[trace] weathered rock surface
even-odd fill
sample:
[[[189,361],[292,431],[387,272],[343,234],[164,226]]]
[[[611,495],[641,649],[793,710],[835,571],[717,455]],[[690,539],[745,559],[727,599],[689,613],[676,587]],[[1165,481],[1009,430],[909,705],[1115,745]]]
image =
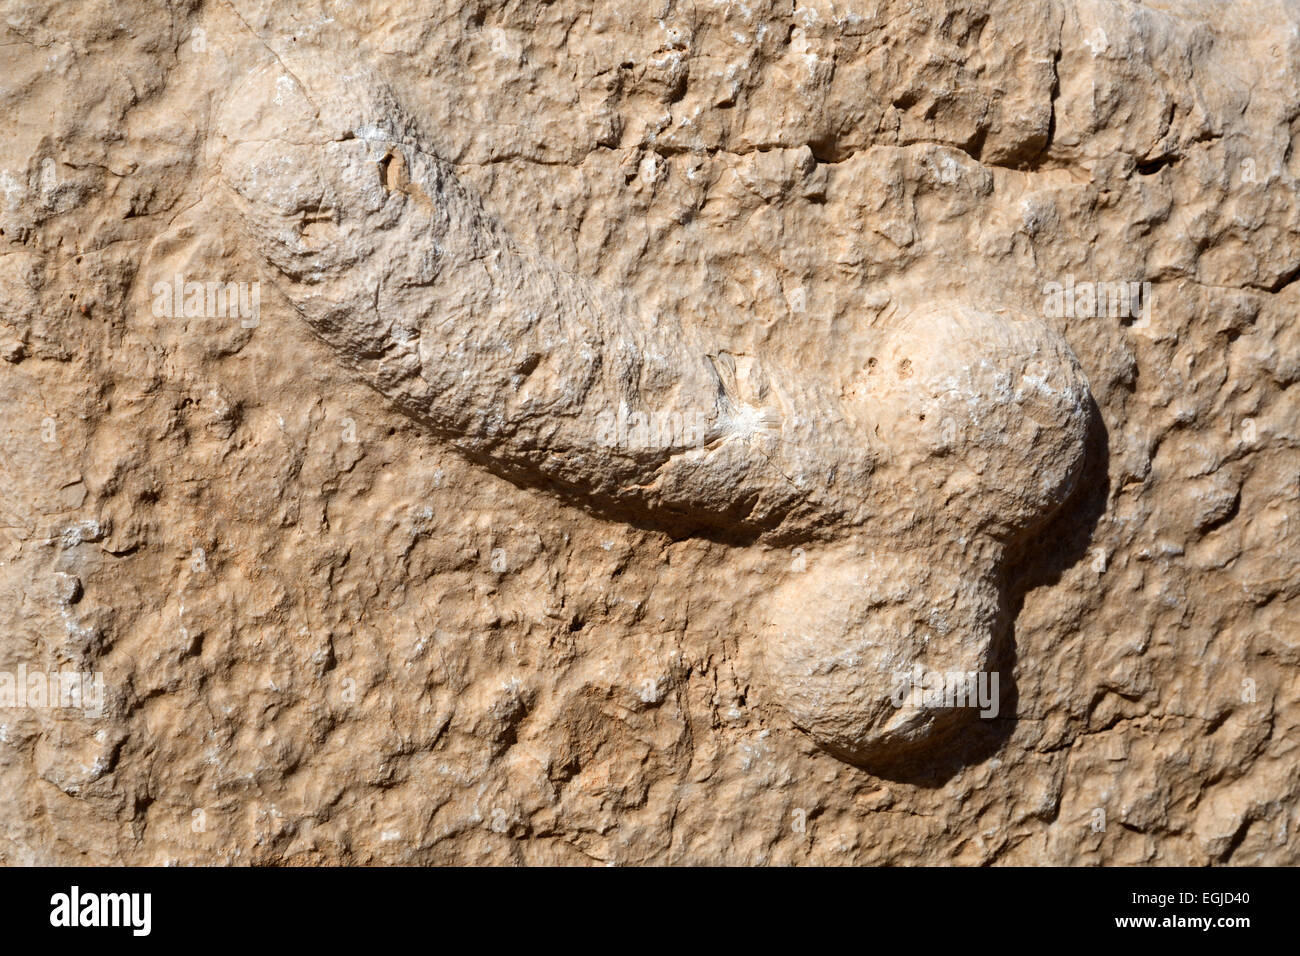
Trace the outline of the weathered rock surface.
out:
[[[993,4],[700,3],[654,10],[564,2],[492,5],[199,3],[4,4],[0,103],[15,122],[0,150],[0,383],[8,416],[0,504],[1,671],[102,673],[104,709],[0,706],[1,862],[1246,863],[1296,861],[1299,518],[1300,234],[1293,141],[1300,113],[1300,7],[1289,4],[1100,3]],[[994,715],[891,697],[898,673],[997,674]]]

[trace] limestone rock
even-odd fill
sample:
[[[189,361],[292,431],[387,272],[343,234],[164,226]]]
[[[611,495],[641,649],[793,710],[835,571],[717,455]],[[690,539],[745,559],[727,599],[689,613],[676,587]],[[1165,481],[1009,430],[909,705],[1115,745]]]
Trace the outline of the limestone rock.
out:
[[[1295,863],[1300,585],[1299,216],[1293,128],[1300,115],[1300,11],[1282,1],[1234,4],[1233,17],[1187,2],[898,3],[524,4],[283,2],[58,4],[5,0],[0,107],[13,121],[0,148],[0,389],[8,414],[0,489],[0,781],[6,792],[0,863]]]

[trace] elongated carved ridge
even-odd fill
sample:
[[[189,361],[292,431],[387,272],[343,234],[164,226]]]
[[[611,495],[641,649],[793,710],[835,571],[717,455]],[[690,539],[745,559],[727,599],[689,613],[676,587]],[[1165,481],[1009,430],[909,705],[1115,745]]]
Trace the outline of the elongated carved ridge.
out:
[[[382,81],[367,70],[318,57],[277,58],[228,96],[214,146],[222,180],[253,249],[297,312],[347,365],[440,439],[513,480],[542,486],[603,512],[683,531],[711,528],[742,532],[749,546],[796,542],[806,545],[807,562],[762,596],[753,630],[762,643],[770,693],[796,725],[836,756],[862,765],[942,738],[949,712],[893,693],[899,675],[917,671],[981,671],[1005,617],[1001,577],[1005,550],[1037,529],[1068,497],[1081,469],[1090,403],[1085,376],[1062,337],[1036,320],[961,303],[933,303],[890,329],[877,355],[852,387],[834,392],[771,361],[732,354],[705,341],[675,316],[645,311],[627,296],[584,281],[517,243],[434,150]]]

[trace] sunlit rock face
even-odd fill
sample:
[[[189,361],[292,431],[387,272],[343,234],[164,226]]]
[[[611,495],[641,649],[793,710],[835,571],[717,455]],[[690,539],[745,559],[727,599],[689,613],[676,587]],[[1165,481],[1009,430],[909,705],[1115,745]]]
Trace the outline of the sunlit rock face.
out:
[[[0,464],[0,863],[1295,863],[1297,626],[1300,229],[1293,132],[1300,109],[1297,14],[1289,4],[1088,3],[719,3],[668,8],[555,0],[508,5],[235,1],[158,11],[156,4],[14,3],[1,19],[0,264],[0,393],[7,413]]]

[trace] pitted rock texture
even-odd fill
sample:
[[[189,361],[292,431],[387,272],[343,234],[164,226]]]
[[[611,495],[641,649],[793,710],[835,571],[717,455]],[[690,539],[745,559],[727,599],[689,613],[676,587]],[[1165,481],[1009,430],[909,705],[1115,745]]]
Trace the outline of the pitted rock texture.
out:
[[[836,604],[855,605],[868,581],[818,567],[814,580],[836,584],[815,596],[798,581],[783,592],[782,606],[759,621],[772,696],[817,741],[855,763],[873,759],[899,741],[918,743],[941,713],[891,704],[883,722],[907,726],[906,734],[878,729],[894,673],[931,670],[938,647],[956,643],[985,671],[996,630],[984,606],[1000,568],[976,537],[1015,538],[1043,523],[1068,496],[1082,467],[1091,399],[1076,360],[1061,337],[1029,318],[991,315],[953,302],[909,316],[889,336],[844,410],[811,381],[750,361],[739,377],[735,358],[722,349],[706,351],[674,316],[643,315],[517,247],[428,147],[381,79],[363,68],[296,51],[282,55],[231,94],[219,124],[221,177],[236,198],[243,230],[281,280],[276,285],[300,315],[377,389],[474,460],[490,462],[507,475],[560,488],[581,500],[612,501],[647,521],[768,532],[767,539],[810,541],[814,533],[855,537],[869,549],[897,551],[899,535],[930,551],[936,539],[958,543],[957,587],[931,587],[928,561],[895,561],[895,587],[909,594],[919,621],[893,621],[872,601],[842,619]],[[601,441],[603,424],[637,417],[646,422],[699,422],[699,427],[632,443]],[[918,429],[927,418],[940,423],[940,448]],[[741,377],[761,404],[746,403],[735,387]],[[872,479],[877,455],[897,473]],[[844,639],[861,644],[865,654],[845,653]],[[891,499],[884,522],[870,512]],[[905,484],[917,489],[910,502],[896,491]]]
[[[0,149],[0,378],[6,409],[0,672],[71,667],[105,674],[105,716],[38,707],[0,709],[4,862],[1118,863],[1295,862],[1298,428],[1297,223],[1293,129],[1300,114],[1295,4],[1109,3],[954,4],[708,3],[642,9],[613,4],[232,3],[5,5],[1,98],[14,127]],[[834,664],[899,649],[931,668],[995,669],[1004,680],[996,719],[896,711]],[[369,91],[369,108],[401,124],[373,136],[256,125],[275,69],[314,55]],[[608,443],[602,409],[702,408],[706,443]],[[159,311],[156,288],[176,281],[262,283],[257,319]],[[1046,283],[1150,283],[1149,315],[1047,309]],[[896,763],[853,766],[881,738],[901,747]],[[418,322],[456,316],[455,337],[430,336]],[[312,180],[320,149],[347,159]]]

